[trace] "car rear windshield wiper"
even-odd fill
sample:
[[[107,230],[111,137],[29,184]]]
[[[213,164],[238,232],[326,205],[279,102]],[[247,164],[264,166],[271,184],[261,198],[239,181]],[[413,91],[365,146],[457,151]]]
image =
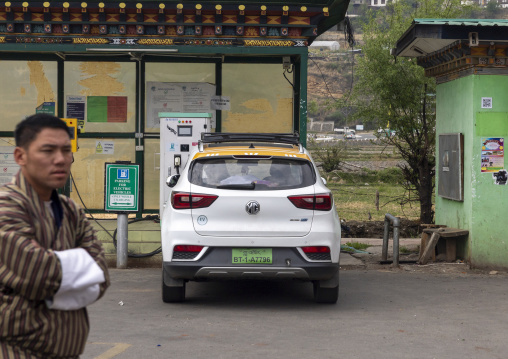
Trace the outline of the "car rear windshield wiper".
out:
[[[255,188],[255,183],[253,182],[249,183],[237,184],[226,184],[217,186],[218,189],[239,189],[254,190]]]

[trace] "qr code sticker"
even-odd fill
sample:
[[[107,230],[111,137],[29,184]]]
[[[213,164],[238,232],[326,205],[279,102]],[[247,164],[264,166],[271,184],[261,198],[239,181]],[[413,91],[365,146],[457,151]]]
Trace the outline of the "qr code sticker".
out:
[[[482,106],[480,107],[485,108],[492,108],[492,98],[482,98]]]

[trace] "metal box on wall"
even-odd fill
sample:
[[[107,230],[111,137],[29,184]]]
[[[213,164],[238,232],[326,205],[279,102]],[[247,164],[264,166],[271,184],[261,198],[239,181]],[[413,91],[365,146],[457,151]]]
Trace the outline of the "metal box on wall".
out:
[[[449,134],[439,134],[438,177],[438,195],[444,198],[457,201],[464,201],[464,157],[463,153],[464,149],[464,136],[460,133],[453,133]]]

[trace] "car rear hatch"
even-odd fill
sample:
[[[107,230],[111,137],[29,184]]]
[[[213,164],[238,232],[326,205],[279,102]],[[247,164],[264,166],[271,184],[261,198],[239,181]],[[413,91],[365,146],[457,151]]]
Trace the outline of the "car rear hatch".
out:
[[[303,236],[310,232],[314,210],[298,208],[288,197],[304,195],[314,196],[315,173],[309,160],[272,158],[251,156],[247,158],[236,158],[231,156],[222,158],[209,158],[196,160],[190,171],[191,192],[193,197],[204,194],[218,197],[207,207],[195,206],[191,209],[194,227],[198,234],[206,236],[256,237],[271,236]]]

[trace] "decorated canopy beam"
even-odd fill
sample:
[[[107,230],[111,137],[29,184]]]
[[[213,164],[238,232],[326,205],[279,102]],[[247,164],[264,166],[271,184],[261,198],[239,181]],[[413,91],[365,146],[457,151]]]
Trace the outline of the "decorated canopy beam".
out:
[[[106,45],[125,46],[150,45],[155,47],[166,46],[306,46],[322,33],[343,20],[349,0],[335,0],[333,1],[294,1],[288,4],[278,1],[266,1],[262,3],[253,1],[223,4],[213,1],[187,2],[163,1],[113,2],[0,2],[0,51],[11,51],[19,47],[26,51],[32,51],[30,44],[45,45],[69,45],[66,51],[83,51],[75,45]],[[39,46],[33,51],[41,51]]]
[[[439,84],[456,78],[479,73],[488,74],[494,72],[499,73],[508,70],[508,40],[506,36],[506,31],[500,31],[508,28],[508,20],[500,20],[423,19],[415,19],[412,25],[400,39],[394,51],[397,56],[416,57],[418,64],[425,69],[426,76],[435,77]]]

